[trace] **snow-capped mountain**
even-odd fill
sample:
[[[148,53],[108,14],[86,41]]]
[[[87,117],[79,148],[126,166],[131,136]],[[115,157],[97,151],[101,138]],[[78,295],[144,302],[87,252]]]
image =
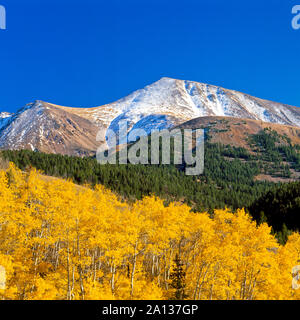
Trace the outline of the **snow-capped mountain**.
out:
[[[95,140],[99,130],[103,131],[110,129],[117,131],[121,120],[127,120],[129,126],[128,130],[142,128],[149,132],[153,129],[169,128],[195,118],[207,116],[220,116],[251,119],[260,121],[300,127],[300,108],[294,107],[257,98],[236,91],[224,89],[216,86],[190,81],[163,78],[156,82],[132,93],[128,96],[117,101],[103,106],[91,108],[76,108],[64,107],[40,101],[27,105],[15,114],[0,113],[0,148],[18,149],[23,148],[37,149],[42,151],[69,154],[84,154],[95,153],[101,142]]]
[[[57,153],[73,155],[87,155],[92,153],[92,151],[98,149],[95,138],[99,129],[97,126],[88,120],[70,112],[67,112],[62,109],[41,101],[37,101],[27,105],[16,113],[4,119],[6,121],[1,125],[0,132],[0,149],[23,149],[38,150],[50,153]]]

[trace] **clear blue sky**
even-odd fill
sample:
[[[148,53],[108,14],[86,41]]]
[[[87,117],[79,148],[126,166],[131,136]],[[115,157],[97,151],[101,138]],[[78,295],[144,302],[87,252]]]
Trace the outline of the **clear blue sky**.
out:
[[[260,97],[293,105],[300,106],[300,30],[296,31],[291,28],[292,8],[298,1],[282,0],[254,0],[250,1],[232,0],[191,0],[187,1],[179,0],[83,0],[0,0],[0,4],[5,6],[7,11],[7,31],[0,30],[0,111],[14,111],[27,103],[38,99],[62,105],[73,106],[96,106],[114,101],[165,76],[214,84],[248,93]]]

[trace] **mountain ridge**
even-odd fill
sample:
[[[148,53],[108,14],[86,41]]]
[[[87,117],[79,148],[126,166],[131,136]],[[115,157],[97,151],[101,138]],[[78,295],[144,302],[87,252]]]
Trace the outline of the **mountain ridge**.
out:
[[[98,147],[105,142],[97,142],[97,133],[102,130],[110,129],[117,132],[120,121],[124,120],[128,121],[128,133],[133,129],[144,129],[148,134],[153,129],[168,129],[200,117],[230,117],[260,121],[296,127],[300,127],[300,108],[258,98],[233,90],[226,89],[216,86],[193,81],[172,79],[167,77],[163,78],[116,101],[102,106],[89,108],[77,108],[61,106],[38,100],[23,107],[14,114],[0,113],[0,149],[20,149],[24,148],[41,151],[74,155],[89,155],[95,153]]]

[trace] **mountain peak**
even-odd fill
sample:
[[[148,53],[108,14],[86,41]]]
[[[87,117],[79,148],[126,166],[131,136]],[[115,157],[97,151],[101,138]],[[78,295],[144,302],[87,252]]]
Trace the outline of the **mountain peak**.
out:
[[[115,102],[98,107],[90,108],[78,108],[64,107],[38,100],[28,104],[13,115],[3,116],[0,125],[0,148],[18,149],[23,148],[37,149],[41,151],[70,154],[76,154],[96,152],[99,144],[96,139],[97,131],[110,129],[117,132],[121,120],[127,120],[129,133],[132,129],[140,128],[149,133],[154,129],[162,129],[171,128],[190,120],[201,117],[228,117],[257,120],[267,122],[300,127],[300,108],[290,106],[253,97],[247,94],[199,82],[162,77],[157,81]]]
[[[158,81],[175,81],[180,79],[177,79],[169,77],[163,76],[165,77],[161,77]]]

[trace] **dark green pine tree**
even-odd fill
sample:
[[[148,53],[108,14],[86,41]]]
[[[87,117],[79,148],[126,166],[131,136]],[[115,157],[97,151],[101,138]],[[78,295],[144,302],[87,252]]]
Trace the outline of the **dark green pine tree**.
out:
[[[177,300],[183,300],[188,297],[185,293],[185,289],[186,285],[185,280],[186,274],[183,269],[183,264],[180,259],[178,255],[177,253],[174,261],[175,265],[173,271],[170,276],[171,282],[170,286],[175,290],[174,297],[173,295],[172,299]]]

